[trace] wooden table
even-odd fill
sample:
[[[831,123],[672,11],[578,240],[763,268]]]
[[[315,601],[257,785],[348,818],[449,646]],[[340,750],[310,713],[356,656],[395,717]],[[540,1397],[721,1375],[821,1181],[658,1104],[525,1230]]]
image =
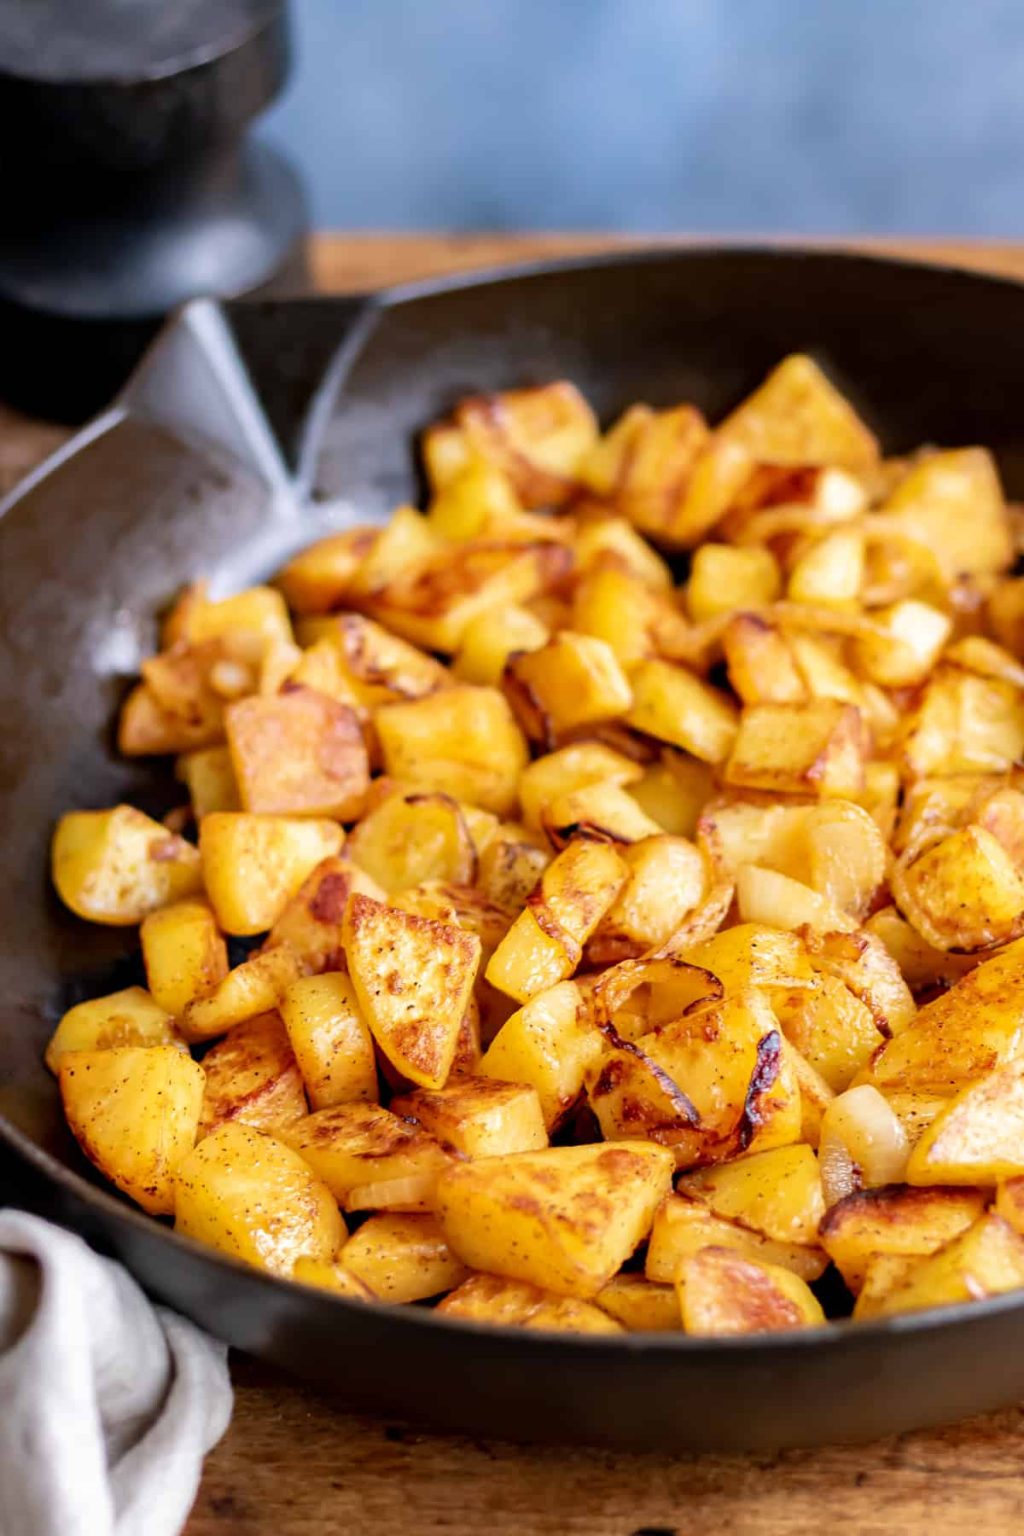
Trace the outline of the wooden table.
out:
[[[940,1431],[900,1436],[871,1446],[755,1457],[674,1458],[517,1446],[421,1433],[400,1424],[361,1417],[252,1361],[234,1361],[237,1402],[232,1428],[210,1457],[187,1536],[478,1536],[705,1536],[794,1536],[836,1528],[851,1536],[928,1532],[928,1536],[961,1536],[968,1529],[994,1536],[1024,1530],[1024,1407]],[[311,243],[311,271],[318,291],[357,290],[482,265],[604,249],[619,243],[595,236],[370,237],[320,236]],[[1024,278],[1024,246],[979,246],[873,240],[869,248],[956,262]],[[65,434],[0,410],[0,481],[11,484]]]

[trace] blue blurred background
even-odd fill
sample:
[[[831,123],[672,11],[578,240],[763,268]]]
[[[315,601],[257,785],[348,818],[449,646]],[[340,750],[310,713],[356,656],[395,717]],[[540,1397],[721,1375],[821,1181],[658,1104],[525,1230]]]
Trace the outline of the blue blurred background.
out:
[[[302,166],[311,192],[314,223],[322,227],[490,229],[541,228],[738,232],[896,232],[999,235],[1024,234],[1024,3],[1020,0],[293,0],[298,59],[290,91],[265,119],[265,132]]]

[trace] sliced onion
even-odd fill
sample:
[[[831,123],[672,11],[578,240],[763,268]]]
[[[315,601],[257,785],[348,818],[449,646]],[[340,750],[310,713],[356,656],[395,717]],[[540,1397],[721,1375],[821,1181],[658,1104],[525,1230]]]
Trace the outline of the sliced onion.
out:
[[[909,1141],[903,1124],[881,1093],[873,1085],[863,1084],[840,1094],[828,1107],[823,1117],[819,1153],[823,1186],[828,1207],[857,1187],[872,1187],[901,1181],[904,1177],[909,1151]]]

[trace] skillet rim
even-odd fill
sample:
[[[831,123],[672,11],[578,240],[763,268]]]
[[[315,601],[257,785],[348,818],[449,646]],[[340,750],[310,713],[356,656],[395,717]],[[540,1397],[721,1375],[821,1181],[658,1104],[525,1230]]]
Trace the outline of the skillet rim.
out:
[[[0,1112],[0,1144],[45,1180],[94,1210],[106,1224],[171,1243],[172,1247],[281,1295],[299,1290],[348,1313],[354,1319],[370,1311],[403,1329],[453,1330],[514,1343],[518,1349],[540,1355],[555,1347],[594,1353],[713,1357],[751,1354],[758,1359],[797,1352],[840,1353],[863,1343],[950,1331],[1006,1314],[1024,1316],[1024,1291],[870,1320],[839,1319],[816,1327],[762,1334],[703,1337],[674,1332],[592,1334],[524,1329],[447,1316],[432,1308],[359,1301],[257,1269],[178,1233],[54,1157]],[[949,261],[896,256],[846,247],[757,240],[717,240],[643,245],[574,256],[528,259],[419,279],[364,292],[298,296],[274,302],[304,308],[347,300],[358,303],[353,318],[305,407],[293,484],[298,497],[309,493],[305,471],[315,465],[325,417],[332,398],[380,316],[408,302],[525,279],[669,261],[683,264],[748,255],[796,266],[805,262],[847,268],[878,268],[945,275],[972,287],[1024,291],[1024,278],[979,270]],[[0,502],[0,520],[15,508],[28,492],[130,411],[131,378],[115,400],[32,470]],[[216,302],[201,298],[181,306],[169,316],[132,376],[193,305]],[[223,300],[216,306],[228,315],[248,300]]]

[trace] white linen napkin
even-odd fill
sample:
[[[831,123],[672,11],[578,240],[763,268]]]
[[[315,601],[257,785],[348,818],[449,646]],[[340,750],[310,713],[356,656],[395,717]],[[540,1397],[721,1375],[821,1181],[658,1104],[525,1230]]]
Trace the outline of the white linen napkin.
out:
[[[98,1256],[79,1238],[28,1213],[0,1210],[0,1536],[178,1536],[195,1498],[204,1457],[226,1430],[233,1403],[224,1347],[176,1314],[152,1305],[129,1275],[116,1263]]]

